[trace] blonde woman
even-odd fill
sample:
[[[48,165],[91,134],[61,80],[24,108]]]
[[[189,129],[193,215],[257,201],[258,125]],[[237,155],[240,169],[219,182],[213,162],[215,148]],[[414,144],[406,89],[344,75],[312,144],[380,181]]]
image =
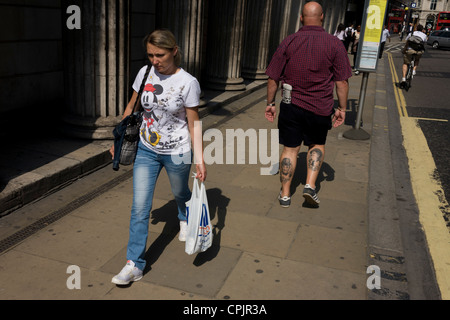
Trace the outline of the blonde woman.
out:
[[[141,279],[146,264],[145,255],[148,232],[149,220],[155,186],[160,172],[164,166],[168,175],[173,193],[178,207],[178,217],[180,221],[179,241],[185,241],[186,225],[186,208],[185,203],[191,198],[191,192],[188,185],[192,156],[191,141],[198,144],[192,147],[196,150],[203,150],[201,145],[202,137],[194,137],[194,122],[199,120],[198,110],[200,93],[200,86],[196,78],[188,73],[180,67],[181,55],[174,36],[169,30],[155,30],[144,39],[144,43],[151,67],[140,102],[143,108],[143,117],[137,154],[133,171],[133,203],[131,213],[129,236],[127,251],[127,262],[119,274],[113,277],[112,282],[119,285],[125,285]],[[143,80],[147,66],[144,66],[139,72],[133,85],[134,92],[124,114],[124,118],[131,113],[138,94],[139,88]],[[197,178],[201,181],[205,181],[207,172],[204,164],[202,151],[195,153]]]

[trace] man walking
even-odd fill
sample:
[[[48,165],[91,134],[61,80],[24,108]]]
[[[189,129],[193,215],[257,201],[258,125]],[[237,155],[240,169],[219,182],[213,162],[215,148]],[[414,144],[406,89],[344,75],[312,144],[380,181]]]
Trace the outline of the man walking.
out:
[[[348,53],[348,49],[349,47],[351,42],[353,45],[355,38],[355,29],[353,28],[353,24],[350,24],[345,30],[345,39],[344,43],[347,51]]]
[[[381,39],[380,49],[379,54],[379,59],[381,59],[384,51],[385,44],[387,39],[389,39],[389,43],[391,41],[390,36],[389,30],[388,30],[386,26],[384,26],[384,28],[382,32]]]
[[[272,123],[276,117],[275,96],[281,81],[286,88],[283,92],[284,99],[280,105],[280,112],[278,122],[280,144],[284,146],[280,160],[280,171],[281,189],[278,199],[281,206],[288,207],[291,201],[290,194],[290,187],[297,163],[297,156],[302,143],[309,148],[307,156],[307,175],[303,196],[308,204],[317,207],[320,202],[316,192],[316,182],[325,154],[325,144],[328,131],[333,127],[337,127],[344,123],[348,94],[348,79],[352,74],[349,59],[346,51],[340,40],[327,33],[322,27],[323,19],[323,13],[321,5],[313,0],[305,4],[302,10],[301,19],[303,26],[299,31],[283,40],[274,55],[266,71],[269,76],[267,94],[267,105],[264,116]],[[335,85],[339,104],[338,110],[333,111],[334,101],[333,93]]]

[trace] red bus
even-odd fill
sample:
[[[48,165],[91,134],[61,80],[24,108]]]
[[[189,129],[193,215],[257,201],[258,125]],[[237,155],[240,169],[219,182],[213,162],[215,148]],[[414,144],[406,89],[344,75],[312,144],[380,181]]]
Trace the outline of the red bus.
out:
[[[450,11],[445,11],[447,12],[439,12],[437,18],[436,30],[439,30],[443,28],[444,27],[449,27],[450,29]]]
[[[405,12],[405,10],[401,9],[392,9],[392,10],[388,15],[387,27],[390,33],[399,33],[401,30],[401,26],[404,20]]]

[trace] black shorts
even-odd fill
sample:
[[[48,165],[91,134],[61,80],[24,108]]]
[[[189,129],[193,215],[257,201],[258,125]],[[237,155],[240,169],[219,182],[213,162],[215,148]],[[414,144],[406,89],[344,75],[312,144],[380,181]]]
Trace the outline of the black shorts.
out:
[[[279,143],[287,147],[291,147],[292,148],[300,146],[303,142],[305,146],[315,145],[325,145],[328,132],[332,127],[332,121],[331,116],[320,116],[292,104],[286,104],[282,102],[280,106],[280,112],[278,121],[279,135]]]

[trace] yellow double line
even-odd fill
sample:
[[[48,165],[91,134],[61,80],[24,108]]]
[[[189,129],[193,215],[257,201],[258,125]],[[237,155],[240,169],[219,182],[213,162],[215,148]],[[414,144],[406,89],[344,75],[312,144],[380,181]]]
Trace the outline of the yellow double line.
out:
[[[397,103],[398,110],[401,117],[408,117],[408,114],[406,108],[406,101],[402,91],[401,90],[397,85],[399,83],[397,74],[395,70],[395,66],[393,60],[391,52],[387,52],[389,63],[390,68],[392,76],[392,80],[393,84],[395,98]]]
[[[448,203],[444,200],[439,199],[438,194],[444,194],[440,183],[433,178],[434,174],[437,169],[426,139],[422,131],[418,125],[418,120],[443,121],[448,121],[445,119],[436,119],[409,117],[406,108],[406,101],[402,91],[397,85],[399,81],[397,75],[391,52],[387,52],[392,78],[393,87],[398,110],[400,117],[400,122],[403,139],[403,144],[407,156],[412,188],[419,212],[419,219],[426,236],[428,249],[433,262],[436,278],[442,298],[445,300],[450,300],[450,234],[442,214],[442,208],[448,207]]]
[[[397,74],[395,70],[395,66],[393,60],[391,52],[387,52],[389,63],[390,68],[392,76],[392,81],[393,85],[394,93],[399,114],[401,117],[412,118],[410,117],[409,117],[406,108],[406,101],[402,91],[397,85],[399,82]],[[414,119],[419,120],[426,120],[444,122],[448,122],[448,120],[444,119],[438,119],[424,118],[414,117]]]

